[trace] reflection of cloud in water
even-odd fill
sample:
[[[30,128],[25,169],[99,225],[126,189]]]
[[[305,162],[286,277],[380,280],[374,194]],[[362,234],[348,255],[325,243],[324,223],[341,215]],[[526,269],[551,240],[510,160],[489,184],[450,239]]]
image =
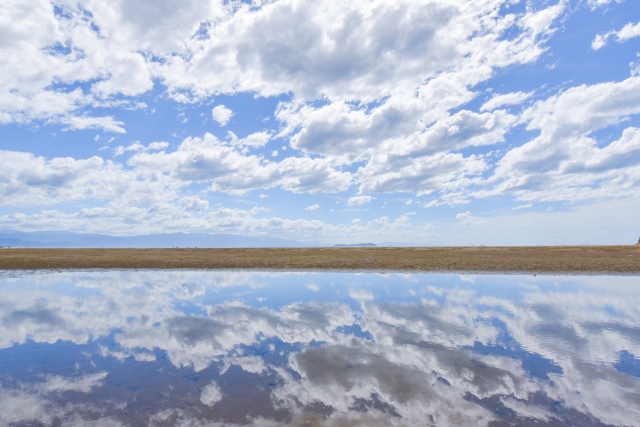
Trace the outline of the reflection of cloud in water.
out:
[[[63,425],[81,425],[87,420],[126,425],[132,423],[131,411],[148,425],[201,425],[205,419],[228,425],[395,425],[482,426],[494,421],[508,423],[633,425],[640,416],[640,379],[636,373],[640,353],[640,291],[630,291],[630,278],[602,278],[622,291],[602,293],[595,277],[586,278],[587,286],[579,286],[565,278],[511,278],[520,296],[506,298],[498,292],[479,294],[487,277],[459,278],[451,286],[430,276],[400,277],[386,275],[382,288],[368,282],[364,291],[351,276],[345,286],[324,284],[322,275],[313,275],[313,289],[306,275],[235,272],[79,272],[4,279],[0,295],[0,322],[5,332],[0,336],[0,356],[32,342],[51,344],[40,348],[53,360],[69,357],[55,352],[61,342],[76,343],[85,355],[74,370],[56,372],[57,364],[40,372],[36,363],[14,379],[9,372],[1,375],[0,426],[30,420],[49,426],[61,420]],[[153,372],[157,382],[134,386],[134,372]],[[407,287],[393,291],[409,301],[385,297],[385,287],[402,286]],[[255,307],[248,304],[258,300],[258,289],[261,301],[283,301],[278,305]],[[227,290],[246,289],[245,301]],[[499,277],[496,286],[507,286],[508,278]],[[298,295],[310,295],[317,299],[301,302]],[[132,402],[154,402],[160,403],[131,407]],[[364,284],[379,276],[361,275]],[[438,299],[421,299],[416,294]]]
[[[49,376],[44,384],[39,385],[39,389],[45,392],[57,392],[74,391],[86,393],[90,393],[94,387],[98,387],[102,385],[101,381],[109,374],[106,372],[101,372],[95,374],[69,379],[59,376]]]
[[[368,291],[359,289],[350,289],[349,292],[350,297],[357,300],[362,301],[366,301],[373,300],[374,297],[372,293]]]
[[[210,383],[210,384],[203,388],[200,397],[202,403],[208,406],[212,406],[218,402],[222,399],[222,393],[218,385],[214,382]]]
[[[304,304],[296,303],[283,307],[279,311],[262,308],[255,308],[232,302],[208,307],[208,317],[192,317],[176,316],[168,318],[156,327],[150,327],[146,324],[134,324],[124,328],[123,333],[117,336],[118,343],[127,349],[144,348],[151,350],[157,348],[166,351],[171,361],[177,366],[193,366],[196,371],[204,369],[214,361],[222,358],[232,349],[241,345],[250,345],[257,342],[260,336],[275,337],[286,343],[332,341],[334,329],[341,325],[353,323],[353,314],[348,307],[332,303],[322,304],[314,303]]]
[[[347,422],[372,422],[377,419],[376,424],[384,424],[388,418],[401,418],[401,424],[416,425],[425,420],[431,420],[438,425],[485,425],[492,417],[486,410],[464,400],[458,389],[438,380],[439,374],[432,367],[443,371],[448,368],[440,364],[431,352],[412,351],[407,355],[404,348],[390,349],[372,343],[368,345],[355,341],[350,345],[338,345],[312,348],[292,357],[292,367],[303,376],[300,380],[290,378],[282,389],[276,391],[276,396],[291,401],[290,407],[294,407],[293,402],[297,400],[308,406],[318,402],[335,409],[328,424]],[[354,408],[369,413],[362,421],[352,413]],[[470,371],[466,375],[473,379],[474,373]],[[506,373],[500,369],[500,374]]]
[[[106,371],[76,378],[64,378],[60,376],[47,376],[44,382],[32,384],[22,384],[20,388],[0,388],[0,425],[4,426],[15,425],[39,425],[52,426],[63,420],[62,425],[75,426],[93,425],[98,427],[103,426],[123,426],[119,421],[109,416],[104,416],[104,408],[98,408],[90,404],[71,403],[65,400],[70,396],[78,393],[87,394],[102,386],[102,381],[107,375]],[[91,419],[96,420],[93,424]]]

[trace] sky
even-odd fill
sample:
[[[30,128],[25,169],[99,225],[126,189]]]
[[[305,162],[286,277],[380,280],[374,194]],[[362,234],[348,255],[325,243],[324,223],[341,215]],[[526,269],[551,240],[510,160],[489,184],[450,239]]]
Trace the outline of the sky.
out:
[[[269,1],[167,0],[4,0],[0,12],[0,229],[30,231],[48,230],[123,235],[183,232],[267,236],[324,244],[370,242],[381,244],[430,245],[633,244],[640,235],[640,9],[636,0],[396,0],[273,0]]]

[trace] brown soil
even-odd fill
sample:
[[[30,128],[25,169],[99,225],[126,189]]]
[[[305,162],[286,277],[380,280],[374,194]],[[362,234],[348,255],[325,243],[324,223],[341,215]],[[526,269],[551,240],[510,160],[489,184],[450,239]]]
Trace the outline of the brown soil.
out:
[[[342,248],[249,248],[225,249],[0,249],[0,270],[75,269],[215,269],[378,271],[502,272],[640,274],[640,246],[547,247],[498,247]]]

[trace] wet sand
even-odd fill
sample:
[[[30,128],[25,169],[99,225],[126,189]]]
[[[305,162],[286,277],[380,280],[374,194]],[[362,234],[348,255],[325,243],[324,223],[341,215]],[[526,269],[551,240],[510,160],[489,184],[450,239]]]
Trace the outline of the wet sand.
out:
[[[366,271],[447,272],[561,273],[604,274],[640,274],[640,246],[565,246],[543,247],[428,247],[410,248],[404,247],[382,248],[245,248],[203,249],[48,249],[0,249],[0,270],[120,269],[212,269]]]

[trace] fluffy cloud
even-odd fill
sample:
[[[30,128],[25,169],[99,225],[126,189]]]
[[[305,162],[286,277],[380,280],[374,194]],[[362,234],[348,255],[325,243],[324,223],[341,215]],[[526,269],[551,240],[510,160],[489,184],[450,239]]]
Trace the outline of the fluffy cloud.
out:
[[[352,141],[351,156],[360,145],[422,131],[427,124],[475,96],[468,88],[490,77],[494,68],[535,60],[543,50],[542,44],[563,4],[519,14],[500,14],[504,0],[465,2],[434,1],[425,3],[403,2],[392,5],[386,2],[303,2],[284,0],[257,5],[189,2],[178,9],[164,2],[147,5],[143,1],[107,3],[91,0],[75,3],[61,2],[56,10],[49,2],[43,1],[26,8],[18,2],[9,4],[5,18],[12,42],[6,46],[4,70],[18,70],[5,74],[3,122],[47,119],[69,124],[72,129],[99,127],[113,131],[123,131],[122,124],[109,117],[88,117],[78,114],[84,107],[116,102],[114,96],[134,97],[151,89],[156,77],[177,101],[199,100],[218,93],[254,92],[264,96],[293,93],[292,114],[281,116],[296,147],[318,152],[317,143],[333,145],[345,139]],[[213,119],[226,126],[233,112],[220,104],[212,110]],[[308,101],[327,99],[330,103],[317,111]],[[21,60],[25,47],[34,51],[31,64]],[[55,82],[75,86],[67,91],[50,89]],[[380,105],[366,112],[361,108],[376,100]],[[31,29],[19,23],[26,22],[47,23]],[[513,38],[501,37],[509,29],[519,33]],[[91,81],[89,90],[78,84]],[[434,91],[449,95],[437,98]]]
[[[202,138],[186,138],[174,152],[163,151],[169,146],[167,142],[154,142],[145,147],[138,142],[126,146],[119,146],[113,151],[116,156],[129,152],[134,153],[125,165],[94,156],[88,159],[59,158],[47,159],[23,152],[3,151],[0,157],[0,190],[3,205],[40,204],[50,204],[67,202],[73,200],[107,200],[116,205],[124,199],[140,204],[174,200],[178,195],[178,190],[195,182],[212,182],[211,190],[239,194],[258,188],[268,188],[279,187],[297,193],[319,193],[345,191],[351,184],[352,177],[350,173],[337,170],[330,159],[313,159],[306,157],[289,157],[278,163],[268,161],[257,155],[245,155],[235,147],[245,143],[232,140],[231,143],[222,142],[209,133]],[[263,134],[246,137],[248,144],[261,139]]]
[[[588,0],[587,3],[593,8],[594,8],[605,5],[615,2],[620,3],[624,0]]]
[[[174,57],[163,70],[166,84],[176,90],[189,90],[194,94],[242,91],[253,91],[266,95],[293,92],[297,98],[312,99],[325,96],[332,100],[355,99],[370,102],[382,96],[413,91],[427,78],[433,77],[445,69],[461,66],[467,53],[478,54],[470,63],[487,56],[500,66],[512,61],[528,61],[540,53],[534,38],[547,30],[559,8],[528,12],[523,16],[500,16],[498,12],[504,2],[496,1],[456,2],[435,1],[426,3],[402,2],[392,5],[382,1],[372,3],[327,1],[323,2],[306,2],[286,1],[270,2],[252,10],[249,5],[242,5],[232,14],[208,28],[206,36],[189,40],[186,44],[193,54],[189,57]],[[510,27],[518,27],[525,33],[514,40],[497,40],[496,36]],[[514,48],[518,49],[514,56],[504,55]]]
[[[201,211],[207,209],[209,206],[209,202],[205,200],[200,199],[196,197],[186,197],[179,200],[181,201],[179,202],[184,203],[184,209],[187,211]]]
[[[279,187],[297,193],[307,192],[312,193],[338,192],[346,190],[351,184],[352,178],[350,173],[337,170],[329,159],[302,157],[289,157],[278,163],[269,161],[257,155],[246,155],[232,146],[219,140],[208,132],[203,138],[188,138],[183,141],[176,151],[155,153],[139,152],[129,160],[129,164],[140,170],[165,172],[175,179],[190,182],[199,182],[212,181],[211,190],[228,192],[234,194],[242,194],[254,189]]]
[[[118,146],[114,151],[114,156],[119,156],[129,151],[135,152],[144,151],[149,151],[149,150],[153,151],[166,149],[170,145],[166,142],[154,142],[150,143],[147,147],[143,146],[138,140],[132,144],[126,147],[122,146]]]
[[[476,156],[465,158],[460,154],[446,154],[442,153],[418,158],[402,157],[389,159],[389,156],[381,155],[372,158],[368,164],[357,171],[361,183],[360,192],[415,192],[419,195],[426,195],[435,191],[447,189],[452,190],[466,186],[469,181],[467,176],[478,175],[486,169],[486,163],[480,158]]]
[[[85,115],[82,111],[87,107],[109,105],[109,98],[115,95],[135,96],[152,89],[151,73],[145,59],[141,54],[99,34],[82,6],[60,3],[55,5],[45,0],[39,0],[26,5],[18,1],[8,1],[0,15],[3,42],[0,46],[0,65],[5,70],[11,70],[0,77],[0,123],[27,123],[34,120],[66,124],[71,129],[101,128],[113,132],[124,132],[122,123],[109,116],[98,117]],[[88,91],[80,87],[84,82],[95,81]]]
[[[231,145],[237,146],[250,147],[260,147],[265,145],[271,138],[271,134],[265,131],[253,133],[249,135],[245,138],[240,139],[232,132],[228,130],[228,137],[230,141]]]
[[[256,218],[253,212],[217,207],[211,211],[205,195],[210,190],[238,196],[275,188],[296,193],[339,193],[356,186],[358,194],[347,203],[351,206],[372,194],[404,192],[434,198],[427,206],[464,204],[473,199],[506,194],[525,201],[572,201],[637,195],[638,181],[638,129],[628,126],[613,143],[602,144],[594,133],[638,113],[637,76],[623,81],[575,87],[530,104],[542,91],[500,93],[486,100],[478,88],[508,67],[536,62],[541,58],[568,3],[564,1],[515,9],[511,0],[341,1],[280,0],[267,2],[187,1],[177,6],[169,1],[36,0],[28,5],[11,0],[0,13],[0,123],[59,124],[64,130],[96,129],[123,134],[128,124],[116,113],[123,109],[146,109],[140,97],[155,88],[170,102],[212,106],[210,118],[221,126],[229,125],[235,112],[211,99],[250,93],[256,97],[281,97],[273,115],[275,126],[239,137],[230,129],[224,141],[210,134],[187,137],[173,152],[165,142],[144,141],[115,147],[116,162],[103,159],[44,158],[26,153],[3,152],[0,161],[0,194],[3,206],[52,205],[81,200],[92,201],[91,206],[71,214],[54,211],[3,216],[4,224],[19,224],[20,219],[35,224],[78,224],[84,218],[102,218],[108,230],[127,218],[129,232],[146,221],[150,229],[162,230],[162,225],[176,230],[235,228],[249,233],[267,229],[267,224],[286,233],[297,226],[308,235],[360,227],[388,227],[398,220],[377,220],[361,226],[346,227],[277,218]],[[596,49],[611,39],[621,42],[638,36],[640,24],[631,24],[600,36],[593,42]],[[513,129],[523,125],[541,135],[520,146],[503,144]],[[590,7],[610,4],[612,0],[589,0]],[[267,144],[285,139],[282,151]],[[192,198],[194,187],[207,188]],[[215,218],[213,226],[206,228],[207,218]]]
[[[513,93],[501,94],[497,94],[493,96],[490,100],[486,102],[480,107],[480,111],[492,111],[502,106],[507,105],[518,105],[530,98],[534,93],[514,92]]]
[[[0,151],[0,193],[3,205],[42,205],[67,202],[74,200],[127,200],[132,203],[144,204],[171,198],[179,184],[155,174],[148,175],[150,179],[146,179],[116,163],[97,157],[77,160],[72,158],[54,158],[50,160],[27,153],[8,151]]]
[[[330,102],[320,106],[312,106],[299,99],[279,106],[276,116],[285,126],[279,136],[290,137],[291,146],[305,152],[334,157],[345,162],[363,161],[367,163],[357,173],[361,193],[405,191],[424,195],[436,191],[449,192],[468,185],[469,180],[487,168],[483,161],[473,156],[465,158],[454,152],[470,146],[499,144],[517,119],[503,111],[481,114],[463,110],[451,116],[449,111],[468,102],[476,96],[469,88],[491,77],[493,70],[510,64],[534,61],[543,50],[539,41],[552,32],[550,25],[562,10],[562,4],[518,16],[494,14],[496,3],[485,3],[487,14],[482,18],[476,15],[478,4],[464,6],[448,3],[451,8],[447,19],[439,19],[427,53],[419,61],[430,61],[420,66],[420,78],[413,80],[399,80],[396,74],[404,71],[404,65],[416,60],[404,59],[385,75],[383,82],[395,81],[393,88],[368,83],[372,95],[350,91],[323,92]],[[519,28],[519,36],[511,40],[496,36],[509,28]],[[386,96],[379,103],[367,105],[371,100]],[[368,76],[358,74],[358,84]],[[517,102],[512,97],[501,104]],[[519,94],[519,101],[526,99],[526,94]],[[437,13],[432,7],[427,14]]]
[[[634,24],[630,23],[618,31],[611,31],[607,33],[596,36],[592,43],[592,47],[594,50],[598,50],[605,46],[610,38],[614,38],[619,43],[621,43],[636,37],[640,37],[640,23]]]
[[[347,206],[352,206],[365,204],[370,202],[373,198],[372,196],[353,196],[355,197],[350,197],[347,202]]]
[[[485,223],[485,221],[481,219],[474,217],[470,211],[465,211],[467,212],[456,214],[456,219],[460,221],[463,225],[467,226],[474,225],[481,225]]]
[[[522,146],[510,150],[498,161],[495,173],[491,180],[499,182],[495,190],[478,193],[479,196],[510,192],[517,195],[520,200],[577,200],[600,197],[622,197],[637,194],[637,183],[640,176],[640,132],[635,128],[624,129],[620,139],[601,148],[591,134],[595,131],[622,122],[630,115],[640,113],[640,77],[632,77],[623,81],[576,87],[537,103],[524,111],[521,120],[526,122],[528,130],[540,130],[540,135]]]
[[[217,122],[222,126],[226,126],[233,115],[233,111],[223,105],[219,105],[214,107],[212,111],[212,116],[213,120]]]

